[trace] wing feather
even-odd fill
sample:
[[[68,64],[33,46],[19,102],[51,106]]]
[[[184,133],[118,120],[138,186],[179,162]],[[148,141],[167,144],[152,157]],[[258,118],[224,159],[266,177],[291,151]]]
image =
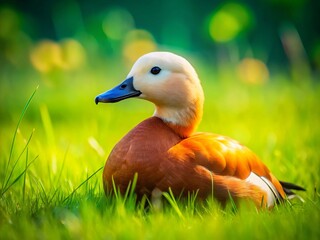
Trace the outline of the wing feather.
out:
[[[190,161],[197,165],[203,166],[212,172],[217,175],[234,177],[243,180],[249,177],[252,172],[269,180],[276,188],[282,197],[285,197],[282,187],[276,178],[272,176],[269,170],[255,154],[251,150],[232,139],[221,135],[206,133],[198,133],[188,138],[183,140],[174,146],[169,150],[169,154],[174,158],[178,159],[181,161]]]

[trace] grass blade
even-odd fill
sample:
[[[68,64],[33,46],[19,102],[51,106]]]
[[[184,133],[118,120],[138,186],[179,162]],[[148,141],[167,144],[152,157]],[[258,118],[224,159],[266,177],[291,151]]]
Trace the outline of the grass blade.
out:
[[[10,185],[9,185],[4,189],[3,189],[1,193],[1,197],[17,182],[26,172],[27,170],[30,166],[38,157],[38,156],[34,158],[21,173],[12,181]]]
[[[180,218],[184,219],[184,217],[179,207],[172,191],[170,187],[169,190],[169,194],[168,192],[164,192],[163,195],[167,200],[169,202],[173,209],[177,214]]]
[[[33,131],[30,136],[24,148],[19,156],[13,165],[13,166],[9,174],[8,178],[3,187],[3,189],[6,188],[12,176],[17,164],[18,164],[19,161],[24,152],[28,149],[29,144],[32,138],[34,131]]]
[[[86,180],[82,182],[79,186],[74,189],[71,194],[70,194],[61,202],[63,203],[71,197],[73,196],[73,194],[87,182],[96,174],[103,168],[103,166],[98,169],[92,174],[88,177],[87,178]]]
[[[23,202],[25,201],[25,197],[26,181],[26,173],[27,173],[25,170],[23,181],[23,190],[22,188],[23,196]],[[25,169],[27,169],[28,165],[28,161],[29,151],[27,147],[26,154]]]
[[[27,102],[24,107],[22,111],[19,119],[15,129],[12,141],[10,148],[10,151],[8,161],[5,170],[4,175],[5,173],[3,180],[2,189],[6,188],[5,183],[9,166],[11,161],[14,148],[15,140],[16,142],[16,137],[19,127],[24,116],[33,98],[39,87],[38,85],[36,88],[27,101]]]
[[[232,213],[235,214],[238,212],[238,209],[236,204],[229,190],[228,192],[229,200],[231,207]]]

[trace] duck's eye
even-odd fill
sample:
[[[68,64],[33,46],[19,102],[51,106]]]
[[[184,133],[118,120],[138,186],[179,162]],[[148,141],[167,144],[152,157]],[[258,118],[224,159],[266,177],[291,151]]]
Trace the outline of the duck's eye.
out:
[[[149,71],[154,75],[156,75],[160,73],[161,69],[162,68],[160,68],[156,66],[154,67]]]

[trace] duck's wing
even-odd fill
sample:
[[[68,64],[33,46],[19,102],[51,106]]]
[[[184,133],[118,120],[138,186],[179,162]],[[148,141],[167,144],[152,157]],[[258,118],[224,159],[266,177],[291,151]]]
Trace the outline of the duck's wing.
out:
[[[281,185],[277,179],[273,176],[269,170],[255,154],[251,150],[232,139],[221,135],[205,133],[197,133],[183,140],[174,146],[169,150],[170,157],[178,160],[178,161],[191,163],[195,167],[200,167],[212,173],[216,181],[221,181],[228,189],[232,191],[232,188],[250,188],[252,184],[258,189],[266,193],[266,197],[268,198],[268,205],[272,205],[277,201],[284,198],[286,196]]]

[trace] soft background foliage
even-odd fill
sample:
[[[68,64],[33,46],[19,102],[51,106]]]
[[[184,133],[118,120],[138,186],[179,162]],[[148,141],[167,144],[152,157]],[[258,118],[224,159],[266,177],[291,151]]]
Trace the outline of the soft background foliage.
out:
[[[188,238],[287,239],[319,239],[320,209],[319,181],[320,159],[320,97],[319,76],[320,62],[319,1],[304,0],[212,1],[122,1],[118,3],[111,1],[25,1],[12,0],[0,2],[0,239],[57,239],[61,238],[92,239]],[[167,194],[163,204],[146,202],[134,205],[134,194],[125,199],[104,196],[101,181],[101,170],[111,149],[122,136],[138,123],[153,113],[152,104],[134,99],[112,105],[94,105],[95,96],[123,80],[134,61],[143,54],[154,50],[171,51],[183,55],[195,66],[202,81],[206,97],[204,117],[199,130],[219,133],[235,138],[255,151],[278,178],[304,186],[308,191],[300,195],[306,200],[303,204],[298,201],[278,207],[270,212],[244,206],[237,210],[233,205],[223,210],[212,199],[200,204],[192,198],[185,200],[174,199]]]

